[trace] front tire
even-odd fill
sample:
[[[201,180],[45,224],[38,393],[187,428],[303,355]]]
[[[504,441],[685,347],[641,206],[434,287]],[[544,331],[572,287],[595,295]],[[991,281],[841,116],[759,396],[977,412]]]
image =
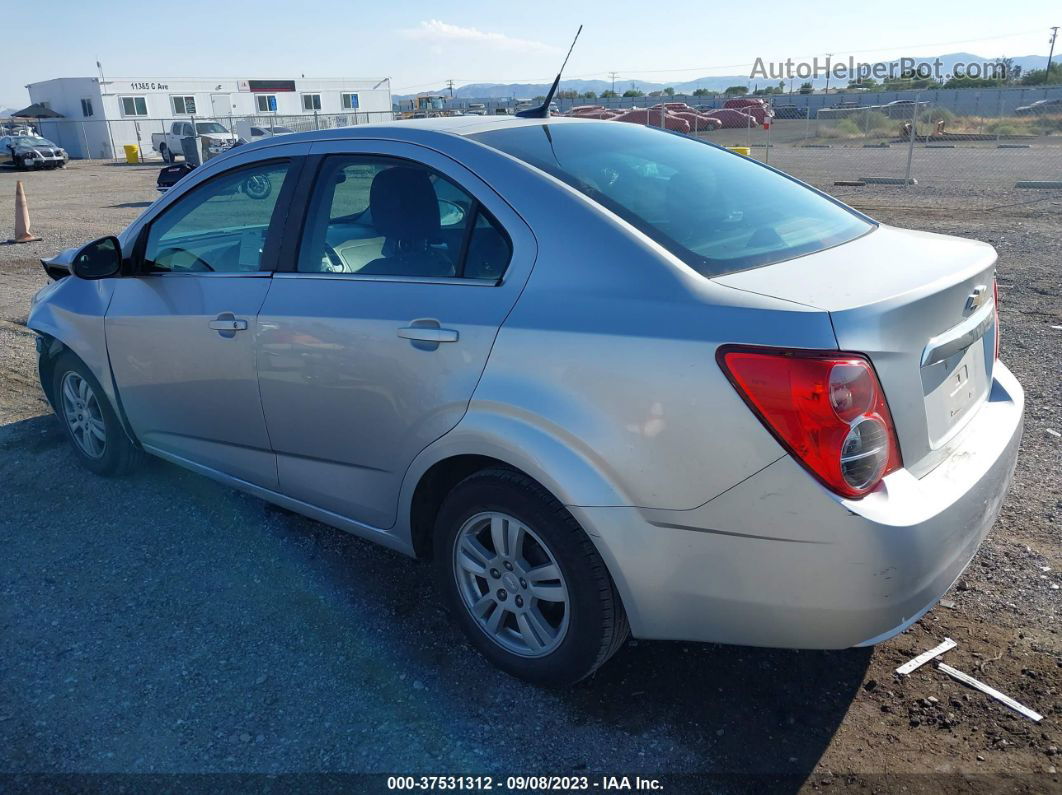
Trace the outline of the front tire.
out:
[[[498,667],[516,677],[538,684],[570,685],[590,675],[618,650],[629,634],[627,619],[618,593],[596,548],[566,508],[540,485],[521,473],[500,469],[478,471],[457,485],[445,500],[436,519],[436,575],[444,598],[472,645]]]
[[[52,393],[56,412],[71,442],[78,460],[84,467],[97,474],[106,476],[124,474],[132,470],[142,459],[142,453],[132,445],[98,382],[84,363],[69,352],[60,355],[53,369]]]

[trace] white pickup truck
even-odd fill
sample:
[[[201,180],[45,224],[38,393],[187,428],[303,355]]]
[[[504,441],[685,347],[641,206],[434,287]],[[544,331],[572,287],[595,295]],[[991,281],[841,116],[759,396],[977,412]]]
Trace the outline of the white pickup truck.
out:
[[[172,163],[183,154],[181,139],[195,135],[202,139],[200,144],[205,157],[218,154],[233,146],[239,138],[218,122],[206,121],[193,122],[187,121],[173,121],[168,132],[162,133],[155,133],[151,135],[152,148],[161,154],[164,161]]]

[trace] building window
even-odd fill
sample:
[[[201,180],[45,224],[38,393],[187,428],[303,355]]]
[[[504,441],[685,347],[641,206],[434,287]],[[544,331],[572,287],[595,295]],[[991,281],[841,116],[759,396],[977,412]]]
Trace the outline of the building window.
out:
[[[174,115],[194,115],[196,112],[196,104],[194,96],[171,96]]]
[[[304,111],[317,111],[321,110],[321,94],[303,94],[302,97],[303,107]]]
[[[83,117],[90,117],[94,115],[94,111],[91,99],[87,98],[84,98],[80,100],[81,102],[81,108]]]
[[[277,112],[277,99],[275,95],[269,94],[261,94],[256,97],[258,112]]]
[[[146,98],[141,96],[132,97],[131,95],[124,97],[120,97],[121,108],[123,116],[147,116],[147,111]]]
[[[342,108],[346,110],[355,110],[359,108],[359,97],[357,93],[341,93]]]

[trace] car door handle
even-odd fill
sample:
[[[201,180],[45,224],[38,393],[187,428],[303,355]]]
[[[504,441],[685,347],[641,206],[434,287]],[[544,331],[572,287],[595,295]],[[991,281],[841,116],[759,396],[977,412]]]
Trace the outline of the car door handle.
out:
[[[221,318],[210,321],[208,325],[210,329],[218,331],[233,331],[246,330],[248,327],[248,321],[231,317],[229,318]]]
[[[400,338],[417,341],[436,343],[445,343],[458,342],[459,334],[457,330],[425,326],[410,326],[397,329],[397,333]]]

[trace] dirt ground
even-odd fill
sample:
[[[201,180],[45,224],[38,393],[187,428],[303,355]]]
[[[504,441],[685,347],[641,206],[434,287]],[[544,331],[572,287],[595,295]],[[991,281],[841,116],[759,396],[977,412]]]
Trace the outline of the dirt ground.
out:
[[[987,240],[999,250],[1003,358],[1027,390],[1026,428],[1016,478],[995,529],[956,588],[910,631],[872,650],[808,652],[633,641],[594,677],[567,691],[541,690],[513,680],[482,662],[433,604],[427,567],[157,461],[127,480],[100,480],[79,469],[37,386],[32,336],[22,327],[31,294],[47,280],[36,259],[98,235],[116,232],[152,201],[155,169],[74,163],[67,171],[24,175],[34,225],[44,242],[0,249],[0,773],[372,772],[670,776],[667,789],[853,789],[871,791],[1062,791],[1062,642],[1059,617],[1062,551],[1062,192],[979,191],[972,208],[968,189],[821,186],[886,223]],[[1045,715],[1036,724],[927,665],[905,679],[892,673],[896,666],[949,636],[959,643],[944,659]],[[0,240],[10,235],[15,175],[0,171]]]

